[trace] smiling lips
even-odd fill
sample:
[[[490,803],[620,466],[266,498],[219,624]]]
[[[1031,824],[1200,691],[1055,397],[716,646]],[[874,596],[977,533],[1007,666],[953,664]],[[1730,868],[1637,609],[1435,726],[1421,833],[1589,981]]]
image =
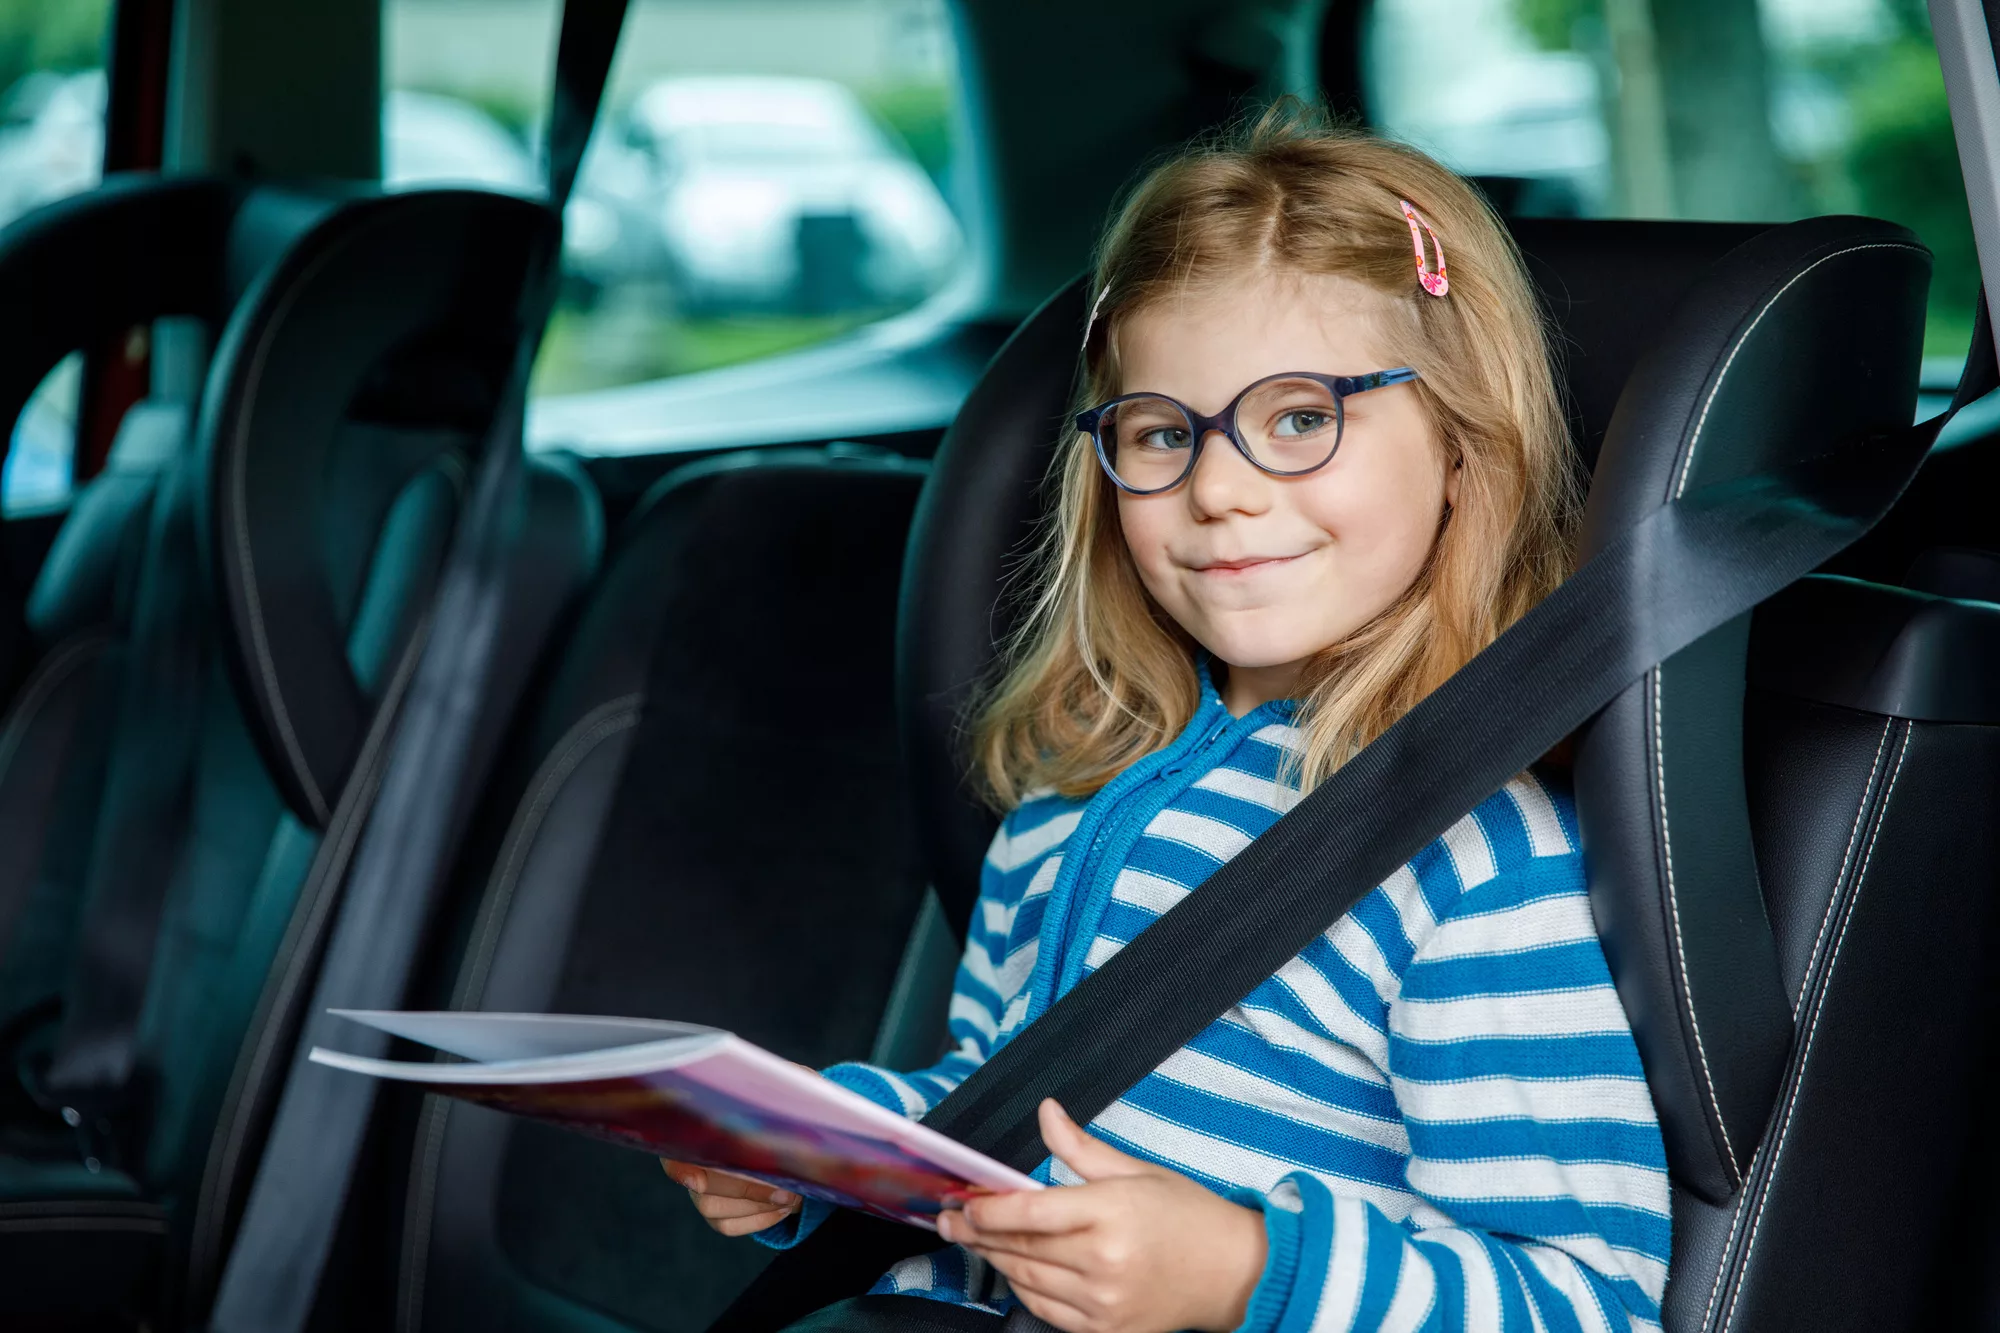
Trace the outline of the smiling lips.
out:
[[[1241,574],[1283,565],[1299,558],[1298,554],[1284,556],[1251,556],[1234,560],[1220,561],[1194,566],[1196,572],[1207,574],[1230,575]]]

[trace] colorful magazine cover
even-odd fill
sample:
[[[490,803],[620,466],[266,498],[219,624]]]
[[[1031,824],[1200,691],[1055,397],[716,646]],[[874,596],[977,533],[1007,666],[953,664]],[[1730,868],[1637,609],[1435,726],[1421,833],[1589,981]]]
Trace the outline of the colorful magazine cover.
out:
[[[1042,1188],[1039,1182],[723,1030],[657,1020],[548,1015],[358,1011],[334,1010],[339,1016],[433,1048],[459,1060],[393,1061],[314,1048],[309,1057],[319,1064],[422,1086],[426,1090],[566,1127],[655,1155],[749,1175],[805,1195],[932,1230],[939,1211],[980,1193]]]

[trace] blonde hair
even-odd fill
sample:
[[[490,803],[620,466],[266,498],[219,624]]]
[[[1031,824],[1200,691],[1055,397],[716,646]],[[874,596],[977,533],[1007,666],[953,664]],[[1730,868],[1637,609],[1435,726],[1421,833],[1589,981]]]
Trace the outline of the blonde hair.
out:
[[[1302,683],[1295,720],[1304,737],[1289,776],[1308,791],[1428,694],[1560,582],[1568,571],[1577,501],[1568,443],[1538,308],[1517,249],[1495,215],[1466,182],[1415,149],[1330,123],[1323,114],[1289,101],[1217,141],[1196,146],[1149,172],[1126,201],[1102,241],[1091,291],[1102,299],[1083,359],[1078,410],[1120,392],[1115,333],[1120,321],[1179,292],[1263,272],[1335,275],[1359,281],[1405,309],[1405,317],[1378,320],[1384,365],[1417,367],[1416,390],[1447,461],[1460,467],[1456,503],[1444,512],[1430,560],[1406,594],[1366,626],[1316,656]],[[1082,797],[1180,733],[1199,706],[1194,643],[1147,595],[1119,529],[1115,491],[1098,466],[1089,436],[1078,433],[1058,452],[1050,473],[1056,509],[1025,572],[1031,602],[973,727],[975,765],[990,800],[1007,809],[1038,788]],[[1422,290],[1400,200],[1409,200],[1437,234],[1449,264],[1449,295],[1439,299]]]

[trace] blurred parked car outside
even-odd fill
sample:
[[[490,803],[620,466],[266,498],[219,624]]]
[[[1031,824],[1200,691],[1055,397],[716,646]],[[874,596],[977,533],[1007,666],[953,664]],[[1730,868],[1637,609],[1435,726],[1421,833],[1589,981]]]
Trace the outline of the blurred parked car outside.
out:
[[[812,312],[857,307],[907,305],[937,288],[960,243],[957,223],[931,178],[881,130],[851,89],[828,79],[732,75],[664,77],[643,88],[625,117],[623,142],[646,159],[651,173],[659,223],[679,302],[689,310],[784,308]]]

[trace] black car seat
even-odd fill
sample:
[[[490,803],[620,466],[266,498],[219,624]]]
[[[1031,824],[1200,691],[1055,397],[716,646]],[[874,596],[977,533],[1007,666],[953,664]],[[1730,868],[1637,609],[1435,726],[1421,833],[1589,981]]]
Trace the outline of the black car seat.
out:
[[[440,947],[426,1004],[500,1011],[594,1012],[688,1018],[730,1027],[795,1058],[820,1064],[861,1055],[912,1068],[937,1054],[956,946],[914,860],[893,751],[890,644],[900,619],[903,732],[933,879],[942,887],[974,884],[992,824],[981,808],[959,801],[950,743],[965,682],[990,662],[998,558],[1031,535],[1038,480],[1062,413],[1083,309],[1074,287],[1023,326],[985,374],[938,462],[950,475],[929,486],[895,612],[904,522],[924,469],[903,459],[785,450],[728,456],[672,473],[624,526],[604,574],[522,720],[463,872],[460,919]],[[347,1230],[368,1237],[339,1291],[367,1293],[335,1323],[435,1331],[477,1328],[690,1330],[704,1327],[768,1259],[767,1251],[712,1236],[647,1158],[475,1107],[433,1099],[392,1112]],[[1637,295],[1620,290],[1616,244],[1587,229],[1547,276],[1573,341],[1622,379],[1638,342],[1616,326],[1636,300],[1660,318],[1697,271],[1757,228],[1613,226],[1628,245],[1656,243],[1671,259]],[[739,766],[747,752],[765,755],[749,791]],[[770,698],[797,698],[775,730]]]
[[[900,759],[893,696],[893,645],[904,540],[926,465],[884,451],[840,445],[722,455],[669,473],[620,527],[604,571],[544,669],[475,826],[457,887],[457,921],[443,934],[425,1006],[659,1016],[724,1026],[801,1062],[870,1057],[922,1064],[943,1051],[945,1001],[957,951],[928,911]],[[381,1146],[346,1222],[362,1242],[355,1269],[323,1286],[350,1296],[386,1276],[380,1307],[345,1310],[340,1326],[426,1330],[701,1329],[769,1258],[769,1251],[713,1235],[650,1158],[473,1106],[389,1096]]]
[[[1919,1324],[1951,1277],[1975,1108],[1993,1055],[1983,987],[2000,836],[1990,816],[2000,783],[2000,714],[1990,704],[2000,657],[1993,607],[1815,575],[1747,617],[1669,660],[1580,734],[1576,777],[1593,904],[1661,1118],[1671,1166],[1676,1232],[1664,1320],[1670,1331]],[[1695,224],[1529,221],[1514,224],[1566,360],[1579,465],[1592,469],[1586,554],[1676,494],[1910,423],[1930,258],[1904,229],[1861,218],[1823,218],[1772,229]],[[1040,512],[1037,488],[1060,430],[1085,314],[1081,283],[1065,290],[1015,334],[966,404],[937,459],[912,539],[901,668],[905,730],[931,877],[953,915],[969,906],[992,819],[966,797],[955,730],[970,688],[988,672],[1006,620],[1005,578]]]
[[[198,1319],[240,1208],[330,913],[379,774],[380,736],[414,655],[462,484],[514,354],[520,291],[532,255],[550,246],[555,217],[541,205],[488,193],[442,191],[346,201],[317,223],[256,280],[216,347],[193,447],[166,472],[145,531],[128,666],[118,699],[79,932],[60,1019],[13,1052],[26,1099],[15,1097],[0,1169],[0,1236],[10,1280],[0,1286],[0,1319],[118,1317],[174,1328]],[[520,595],[509,611],[503,661],[531,661],[548,624],[593,567],[601,537],[595,495],[575,468],[548,462],[531,469]],[[77,1080],[113,1113],[80,1132],[40,1109],[66,1105],[63,1071],[117,1075],[89,1062],[116,994],[137,992],[128,1079],[108,1090]],[[131,904],[151,894],[151,917]]]
[[[9,850],[0,874],[0,1027],[18,1030],[54,1005],[78,906],[84,857],[99,800],[103,760],[154,482],[184,445],[195,404],[147,400],[136,405],[121,425],[104,472],[79,488],[31,588],[25,609],[25,652],[14,667],[23,677],[0,721],[0,844]],[[332,200],[210,178],[110,177],[100,188],[36,211],[0,232],[0,304],[11,316],[0,330],[0,420],[12,426],[42,378],[67,353],[163,317],[191,317],[212,340],[252,279]]]

